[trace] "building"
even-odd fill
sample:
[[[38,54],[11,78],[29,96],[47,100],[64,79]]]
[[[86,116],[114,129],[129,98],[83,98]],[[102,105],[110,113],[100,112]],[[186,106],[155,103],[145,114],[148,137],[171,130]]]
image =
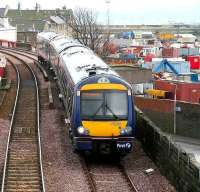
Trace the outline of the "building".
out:
[[[30,9],[22,10],[21,7],[20,2],[18,5],[18,9],[8,9],[6,13],[5,12],[5,16],[9,18],[9,21],[12,25],[17,27],[17,41],[29,43],[34,46],[34,45],[36,41],[36,37],[38,32],[47,31],[53,31],[65,34],[70,36],[71,34],[71,30],[68,24],[70,21],[72,10],[64,8],[63,9],[49,10],[42,10],[41,11],[40,6],[37,2],[35,8],[36,9]]]
[[[124,79],[131,84],[133,91],[134,95],[143,95],[146,89],[151,89],[153,88],[152,77],[152,71],[148,69],[144,69],[139,67],[127,65],[118,65],[112,66],[111,64],[112,69],[113,69]]]
[[[15,47],[16,45],[17,38],[17,34],[16,27],[11,26],[9,22],[7,17],[6,16],[8,9],[8,7],[4,8],[0,8],[0,46],[11,47]]]

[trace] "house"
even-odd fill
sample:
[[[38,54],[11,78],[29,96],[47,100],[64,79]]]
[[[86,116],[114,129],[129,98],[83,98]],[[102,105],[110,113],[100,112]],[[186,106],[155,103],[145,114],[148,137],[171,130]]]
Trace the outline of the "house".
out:
[[[20,2],[18,5],[18,9],[8,9],[5,15],[9,18],[9,21],[12,25],[17,27],[17,40],[20,42],[25,42],[34,45],[36,41],[36,37],[38,32],[47,31],[53,31],[66,34],[70,36],[71,34],[71,29],[70,29],[68,24],[70,21],[72,10],[64,8],[63,9],[49,10],[42,10],[41,11],[40,6],[37,2],[35,8],[36,9],[30,9],[22,10],[21,7]]]

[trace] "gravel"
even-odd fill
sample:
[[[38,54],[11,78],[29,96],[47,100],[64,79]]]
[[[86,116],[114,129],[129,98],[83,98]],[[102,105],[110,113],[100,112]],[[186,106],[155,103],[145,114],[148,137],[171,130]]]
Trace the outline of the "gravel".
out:
[[[145,153],[142,148],[141,143],[137,140],[135,140],[135,147],[133,152],[124,158],[123,162],[124,166],[128,172],[129,176],[130,175],[132,180],[137,188],[139,192],[146,192],[144,191],[153,192],[173,192],[177,191],[175,189],[164,176],[162,176],[159,170],[154,163]],[[151,167],[154,171],[148,174],[144,170],[150,169]]]
[[[54,98],[54,103],[55,109],[48,109],[48,96],[47,92],[48,82],[44,82],[41,72],[40,73],[37,68],[34,69],[38,71],[37,76],[39,80],[41,96],[42,107],[41,112],[41,134],[42,150],[44,173],[46,191],[50,192],[54,192],[71,191],[69,192],[76,191],[85,192],[90,191],[84,174],[82,168],[78,155],[72,152],[71,145],[68,138],[67,127],[65,126],[63,117],[64,115],[64,111],[62,106],[56,94],[57,92],[55,87],[55,83],[51,83],[53,88]]]
[[[2,104],[0,107],[0,175],[4,174],[3,173],[3,170],[5,158],[5,154],[7,145],[7,139],[9,131],[10,122],[10,118],[9,115],[12,111],[16,94],[16,75],[15,71],[11,65],[9,64],[11,63],[7,63],[8,78],[12,80],[11,88],[7,91],[5,91],[6,93]],[[0,178],[0,182],[1,184],[1,180]]]

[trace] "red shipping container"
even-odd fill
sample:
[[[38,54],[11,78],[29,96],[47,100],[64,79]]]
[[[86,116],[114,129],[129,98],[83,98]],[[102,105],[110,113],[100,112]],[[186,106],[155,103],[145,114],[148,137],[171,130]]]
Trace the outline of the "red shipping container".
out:
[[[144,61],[147,62],[152,62],[152,58],[155,58],[155,55],[150,53],[148,54],[144,57]]]
[[[0,67],[0,77],[3,77],[4,76],[5,68],[4,67]]]
[[[162,57],[168,58],[173,57],[178,57],[179,56],[179,52],[177,48],[163,48],[162,53]]]
[[[163,90],[168,91],[174,94],[172,95],[175,96],[175,91],[176,93],[176,99],[182,101],[184,101],[192,103],[199,103],[200,101],[200,85],[199,83],[187,82],[173,82],[162,80],[156,80],[155,83],[155,89]]]
[[[187,59],[190,64],[190,68],[193,69],[200,69],[200,56],[188,56]]]

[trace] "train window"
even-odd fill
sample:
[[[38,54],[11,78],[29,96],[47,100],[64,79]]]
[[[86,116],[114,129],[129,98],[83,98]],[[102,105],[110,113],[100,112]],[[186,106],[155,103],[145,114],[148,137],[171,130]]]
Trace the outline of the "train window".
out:
[[[127,92],[123,91],[89,91],[85,92],[81,92],[81,113],[82,119],[87,119],[92,120],[96,119],[107,120],[107,119],[112,120],[127,119],[128,111],[128,105]]]
[[[90,117],[92,118],[94,116],[98,117],[103,115],[103,93],[94,94],[94,93],[85,92],[84,94],[84,91],[81,95],[81,110],[82,116],[88,118],[86,117]]]
[[[106,98],[106,106],[107,104],[106,112],[105,112],[107,116],[112,116],[113,114],[113,113],[118,116],[122,116],[127,115],[127,93],[125,92],[117,92],[119,93],[113,92],[109,92],[105,94]]]

